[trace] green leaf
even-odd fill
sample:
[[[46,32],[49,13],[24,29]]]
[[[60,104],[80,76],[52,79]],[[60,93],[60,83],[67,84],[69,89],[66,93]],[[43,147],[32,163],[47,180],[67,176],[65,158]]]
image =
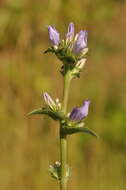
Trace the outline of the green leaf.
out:
[[[28,116],[34,115],[37,114],[44,114],[50,116],[52,119],[57,120],[62,120],[63,118],[63,113],[61,112],[53,112],[55,111],[48,109],[50,108],[38,108],[40,109],[36,109],[34,110],[29,113],[28,112]]]
[[[36,114],[45,114],[47,112],[42,108],[38,108],[40,109],[36,109],[32,111],[27,114],[28,116]]]
[[[64,127],[63,129],[63,133],[68,134],[66,135],[70,135],[76,133],[82,132],[83,133],[87,133],[93,136],[98,137],[96,133],[90,129],[86,127]]]

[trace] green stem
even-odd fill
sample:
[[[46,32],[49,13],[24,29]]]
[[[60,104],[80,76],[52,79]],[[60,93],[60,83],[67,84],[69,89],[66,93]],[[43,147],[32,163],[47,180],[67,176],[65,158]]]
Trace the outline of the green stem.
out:
[[[61,173],[60,186],[60,190],[66,190],[67,188],[67,179],[66,175],[67,169],[67,140],[66,136],[62,136],[60,132],[60,152],[61,166]]]
[[[65,75],[64,80],[64,84],[63,97],[63,110],[66,115],[67,109],[68,97],[70,84],[72,77],[71,79],[71,74],[69,72]]]
[[[60,186],[60,190],[67,190],[67,175],[66,177],[67,169],[67,136],[62,133],[62,124],[60,127],[60,154],[61,170],[61,175]],[[64,79],[64,84],[63,99],[63,110],[66,115],[67,109],[68,97],[70,84],[71,78],[69,71],[65,76]]]

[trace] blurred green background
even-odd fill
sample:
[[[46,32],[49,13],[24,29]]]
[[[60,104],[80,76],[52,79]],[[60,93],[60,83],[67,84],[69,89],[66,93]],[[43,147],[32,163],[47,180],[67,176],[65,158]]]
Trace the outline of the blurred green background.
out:
[[[89,33],[88,43],[89,51],[88,61],[82,73],[80,79],[76,79],[72,82],[69,101],[69,111],[76,105],[80,106],[84,99],[90,99],[91,103],[89,116],[86,120],[86,125],[97,132],[100,136],[99,140],[87,135],[80,134],[69,137],[69,165],[72,166],[72,175],[69,184],[69,189],[76,190],[124,190],[126,186],[126,93],[126,4],[125,0],[61,0],[1,0],[0,3],[0,190],[36,190],[53,189],[58,190],[58,186],[55,180],[50,177],[48,173],[48,165],[59,159],[59,153],[58,124],[45,116],[39,116],[25,117],[28,112],[45,104],[41,95],[45,90],[54,97],[58,97],[62,100],[62,77],[59,72],[61,64],[53,55],[43,55],[43,51],[50,45],[48,40],[47,25],[55,25],[63,37],[67,30],[68,23],[72,21],[75,23],[77,33],[81,29],[87,29]]]

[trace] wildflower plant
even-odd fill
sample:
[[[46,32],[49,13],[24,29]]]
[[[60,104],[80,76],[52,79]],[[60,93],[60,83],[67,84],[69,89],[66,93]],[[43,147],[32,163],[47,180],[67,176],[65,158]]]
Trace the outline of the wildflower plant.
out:
[[[89,108],[90,102],[89,100],[85,100],[82,105],[83,106],[73,108],[70,113],[67,113],[68,98],[69,92],[70,83],[72,79],[76,77],[80,77],[80,73],[85,65],[87,58],[87,54],[88,50],[87,45],[87,31],[82,29],[79,33],[75,34],[74,29],[74,23],[69,23],[68,30],[65,39],[61,41],[59,32],[52,26],[48,26],[49,38],[51,42],[51,46],[43,53],[51,53],[55,54],[58,59],[63,62],[60,71],[63,77],[64,84],[63,93],[63,99],[61,104],[59,99],[54,100],[46,91],[43,95],[44,101],[45,99],[46,106],[32,111],[28,115],[39,114],[45,114],[55,120],[59,122],[59,127],[60,149],[60,161],[56,161],[54,164],[49,166],[49,171],[52,177],[58,180],[60,186],[60,190],[67,190],[67,182],[70,175],[70,168],[67,163],[67,136],[70,135],[81,132],[82,133],[87,133],[97,137],[96,133],[89,128],[85,127],[84,118],[87,117]]]

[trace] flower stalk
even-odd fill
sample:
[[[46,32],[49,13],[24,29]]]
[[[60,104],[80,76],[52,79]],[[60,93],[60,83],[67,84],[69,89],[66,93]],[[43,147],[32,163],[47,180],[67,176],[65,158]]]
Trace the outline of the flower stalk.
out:
[[[62,135],[61,128],[60,129],[60,157],[61,169],[60,184],[60,190],[66,190],[67,188],[67,174],[66,176],[67,170],[67,137],[66,135]]]
[[[65,114],[67,113],[67,109],[68,97],[69,93],[70,83],[72,79],[71,73],[68,71],[64,77],[64,83],[63,96],[63,107],[62,108]]]

